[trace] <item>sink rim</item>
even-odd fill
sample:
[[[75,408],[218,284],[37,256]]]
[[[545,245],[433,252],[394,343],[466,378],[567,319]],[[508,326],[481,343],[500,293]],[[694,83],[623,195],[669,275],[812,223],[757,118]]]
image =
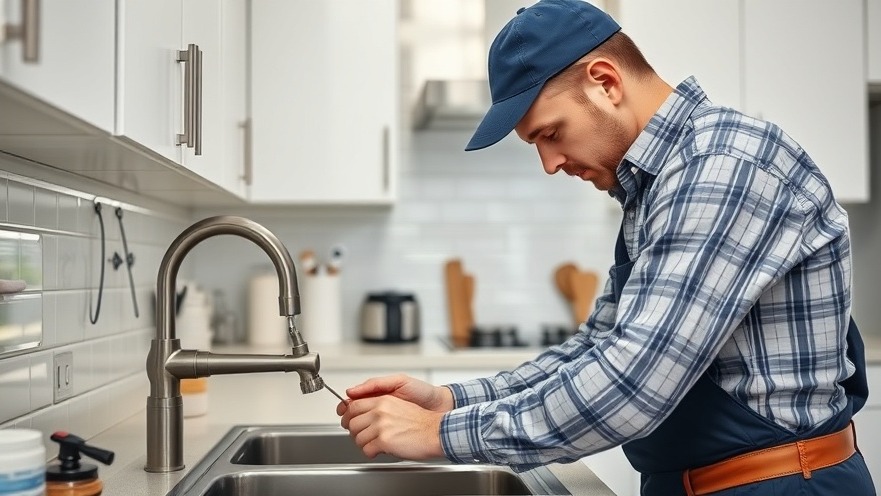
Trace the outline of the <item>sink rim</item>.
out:
[[[180,496],[192,494],[204,494],[221,477],[244,473],[291,472],[303,473],[314,472],[326,473],[336,471],[350,473],[354,471],[364,471],[368,472],[385,471],[392,472],[406,470],[478,471],[495,470],[509,473],[519,478],[533,494],[572,495],[550,470],[546,467],[542,466],[518,474],[508,466],[485,464],[455,464],[448,461],[440,462],[433,461],[427,462],[405,460],[389,462],[311,464],[284,464],[268,465],[232,464],[232,458],[251,437],[267,432],[290,432],[347,436],[338,424],[255,424],[233,426],[187,473],[165,496]]]

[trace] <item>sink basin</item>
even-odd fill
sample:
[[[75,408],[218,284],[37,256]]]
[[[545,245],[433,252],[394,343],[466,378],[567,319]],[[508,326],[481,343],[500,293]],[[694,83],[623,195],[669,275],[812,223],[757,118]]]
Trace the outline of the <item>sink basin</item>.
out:
[[[303,465],[353,463],[390,463],[402,461],[400,459],[387,455],[380,455],[372,459],[366,457],[347,433],[341,430],[337,433],[327,432],[320,433],[296,431],[278,431],[277,428],[257,430],[244,441],[238,451],[232,456],[231,463],[251,465]]]
[[[408,495],[499,495],[570,494],[555,476],[544,466],[519,474],[506,467],[487,465],[454,465],[443,459],[420,462],[408,461],[385,455],[370,459],[364,456],[345,431],[335,425],[298,425],[294,426],[236,426],[169,492],[169,496],[195,495],[204,496],[251,495],[265,496],[303,494],[339,495],[372,494],[387,496]]]
[[[315,495],[354,495],[369,494],[393,496],[488,495],[529,495],[533,493],[518,476],[508,470],[446,465],[438,466],[396,468],[375,468],[339,470],[330,469],[318,470],[296,470],[235,473],[217,478],[209,487],[206,496],[222,496],[248,494],[267,496],[302,494]]]

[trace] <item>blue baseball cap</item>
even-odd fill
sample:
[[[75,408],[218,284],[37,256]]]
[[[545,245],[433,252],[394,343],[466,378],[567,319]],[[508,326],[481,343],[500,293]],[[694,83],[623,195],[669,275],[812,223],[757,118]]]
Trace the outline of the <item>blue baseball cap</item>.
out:
[[[542,0],[530,7],[519,9],[516,15],[497,35],[490,48],[488,58],[488,71],[490,90],[493,103],[467,145],[465,151],[478,150],[495,144],[509,134],[526,113],[547,81],[594,49],[618,31],[620,27],[612,17],[584,0]]]

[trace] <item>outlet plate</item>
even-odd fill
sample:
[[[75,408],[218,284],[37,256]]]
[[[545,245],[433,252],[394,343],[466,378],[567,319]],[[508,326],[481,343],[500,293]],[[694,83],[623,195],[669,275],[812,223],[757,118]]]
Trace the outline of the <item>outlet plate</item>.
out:
[[[54,404],[73,395],[73,356],[72,352],[65,352],[54,355],[54,371],[53,375],[54,387]]]

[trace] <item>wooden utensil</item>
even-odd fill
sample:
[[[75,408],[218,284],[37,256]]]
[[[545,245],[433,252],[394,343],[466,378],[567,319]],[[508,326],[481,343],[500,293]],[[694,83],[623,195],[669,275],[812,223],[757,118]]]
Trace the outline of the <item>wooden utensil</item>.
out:
[[[573,300],[573,292],[571,282],[571,274],[577,271],[577,267],[572,263],[564,263],[555,270],[554,277],[556,285],[563,296],[570,302]]]
[[[461,260],[453,259],[446,262],[444,269],[450,327],[450,338],[456,346],[467,346],[470,340],[470,331],[473,326],[473,313],[471,307],[474,289],[474,281],[472,276],[470,283],[466,281],[466,275],[463,270]]]
[[[598,277],[596,273],[591,271],[583,271],[577,270],[570,274],[570,283],[572,288],[573,294],[572,304],[573,316],[576,326],[586,321],[589,315],[591,306],[595,298],[598,288]]]

